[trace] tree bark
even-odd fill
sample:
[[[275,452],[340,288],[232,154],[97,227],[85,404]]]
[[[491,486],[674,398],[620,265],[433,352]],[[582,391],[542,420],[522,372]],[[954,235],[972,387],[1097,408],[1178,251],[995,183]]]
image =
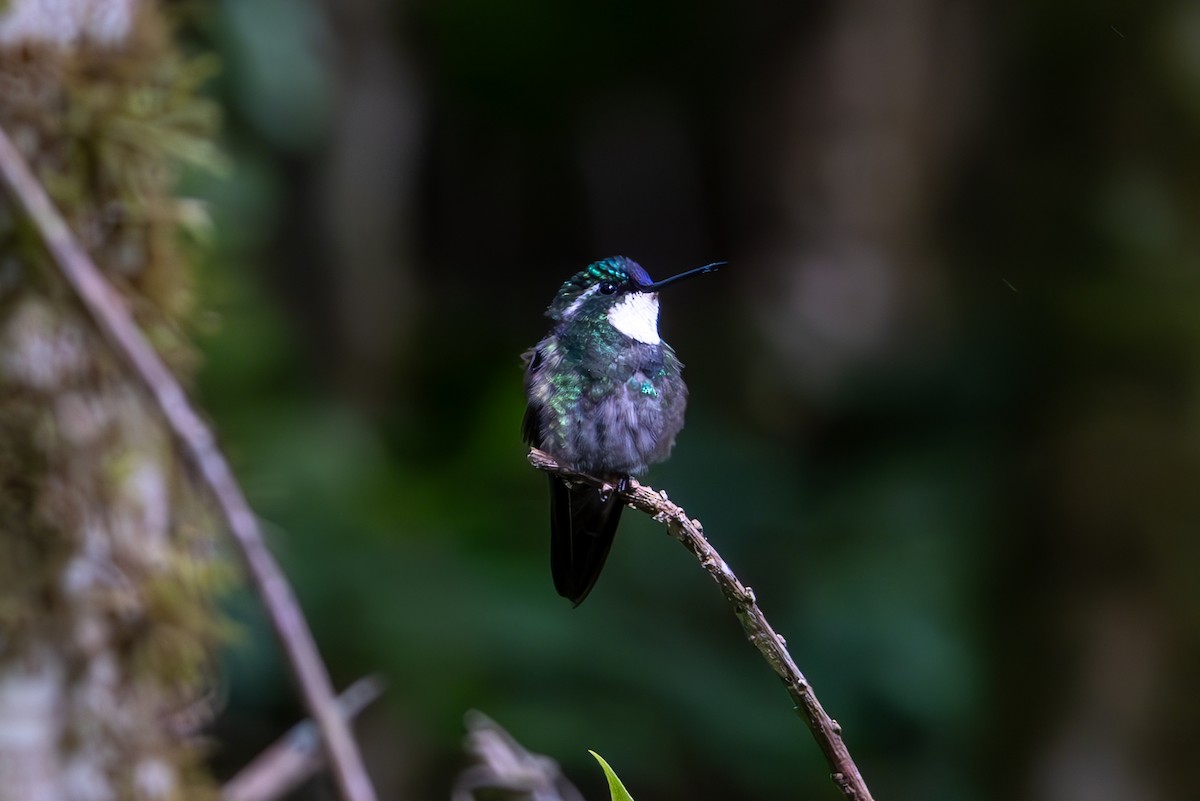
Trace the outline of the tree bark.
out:
[[[197,714],[204,715],[207,667],[222,625],[209,599],[231,570],[214,549],[211,525],[154,406],[110,350],[51,265],[41,242],[10,197],[0,193],[0,801],[202,798],[213,792],[194,739]],[[191,298],[188,266],[177,244],[188,205],[170,193],[178,158],[211,162],[215,109],[192,93],[207,69],[203,62],[186,61],[175,51],[160,13],[147,3],[64,0],[58,3],[12,2],[0,17],[0,121],[93,258],[104,268],[151,339],[177,372],[187,373],[194,357],[181,332]]]

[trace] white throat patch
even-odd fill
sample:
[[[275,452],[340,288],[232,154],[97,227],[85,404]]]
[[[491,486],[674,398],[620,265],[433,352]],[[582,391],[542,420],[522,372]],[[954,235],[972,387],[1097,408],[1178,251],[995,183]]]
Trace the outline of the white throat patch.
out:
[[[657,293],[630,292],[626,294],[607,311],[608,319],[615,329],[635,340],[647,344],[661,344],[657,326],[659,310]]]

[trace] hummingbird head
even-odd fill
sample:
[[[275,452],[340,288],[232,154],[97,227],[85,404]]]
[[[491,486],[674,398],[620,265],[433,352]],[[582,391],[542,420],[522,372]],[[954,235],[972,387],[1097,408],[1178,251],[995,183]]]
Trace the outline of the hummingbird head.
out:
[[[657,291],[663,287],[685,278],[713,271],[726,262],[717,262],[684,272],[655,283],[640,265],[628,257],[614,256],[591,264],[565,281],[545,314],[564,326],[577,321],[607,319],[612,326],[625,335],[650,345],[661,342],[657,331],[658,309]]]

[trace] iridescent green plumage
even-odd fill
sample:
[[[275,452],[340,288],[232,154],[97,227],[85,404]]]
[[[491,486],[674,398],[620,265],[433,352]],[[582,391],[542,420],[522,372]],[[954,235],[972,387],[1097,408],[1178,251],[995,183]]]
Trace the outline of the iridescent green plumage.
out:
[[[655,284],[638,264],[621,256],[593,263],[565,281],[545,314],[556,322],[551,333],[527,354],[526,391],[528,402],[524,425],[525,441],[553,455],[563,466],[616,481],[644,472],[648,465],[667,459],[682,424],[688,391],[680,376],[682,366],[671,348],[657,336],[657,289],[673,279]],[[602,496],[595,490],[552,478],[552,564],[557,591],[577,604],[588,594],[603,564],[622,508],[609,496]],[[711,271],[714,264],[695,272]]]

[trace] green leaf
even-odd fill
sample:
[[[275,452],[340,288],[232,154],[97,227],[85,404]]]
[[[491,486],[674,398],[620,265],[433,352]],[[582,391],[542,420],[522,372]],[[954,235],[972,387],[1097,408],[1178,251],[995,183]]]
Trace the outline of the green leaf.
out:
[[[608,763],[596,752],[589,750],[589,753],[598,761],[604,772],[608,781],[612,801],[634,801]]]

